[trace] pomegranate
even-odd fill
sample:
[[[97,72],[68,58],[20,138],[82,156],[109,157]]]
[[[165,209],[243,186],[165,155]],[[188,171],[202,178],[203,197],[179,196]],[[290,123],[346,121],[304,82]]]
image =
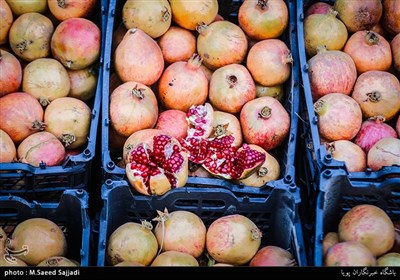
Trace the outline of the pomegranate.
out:
[[[288,136],[290,128],[290,117],[288,113],[279,101],[271,97],[262,97],[253,100],[245,104],[240,114],[240,121],[245,141],[250,144],[255,144],[261,147],[267,151],[269,151],[279,146]]]
[[[367,163],[368,167],[375,171],[380,169],[385,166],[400,165],[400,139],[394,138],[388,137],[390,138],[383,138],[377,142],[371,148],[368,153],[367,158]]]
[[[47,57],[50,53],[50,42],[54,29],[53,25],[50,19],[43,15],[38,13],[27,13],[18,17],[13,23],[9,32],[9,42],[11,48],[17,56],[27,61],[32,61],[39,58]]]
[[[109,94],[110,94],[119,86],[123,84],[123,83],[119,78],[117,74],[118,73],[113,73],[110,75],[109,84]]]
[[[364,151],[357,145],[350,141],[346,140],[338,140],[333,142],[326,144],[327,151],[330,153],[335,160],[342,161],[345,163],[346,167],[349,172],[361,172],[365,171],[366,167],[366,155]]]
[[[330,248],[334,245],[338,243],[339,243],[339,236],[337,232],[328,232],[325,236],[322,243],[323,249],[323,258],[325,258],[326,254],[329,249]]]
[[[160,48],[152,38],[140,29],[129,29],[116,49],[114,62],[116,71],[122,82],[133,81],[147,85],[153,85],[160,77],[164,68],[164,62],[162,53]]]
[[[40,101],[41,106],[47,106],[52,101],[58,98],[65,97],[69,94],[71,84],[66,70],[61,63],[54,59],[48,58],[40,58],[31,62],[24,68],[22,86],[23,91],[30,94]]]
[[[113,266],[128,266],[132,267],[133,265],[133,267],[140,266],[144,266],[144,265],[137,262],[128,261],[125,261],[121,262]]]
[[[159,114],[157,122],[154,129],[159,129],[169,134],[169,135],[178,139],[182,139],[187,136],[188,124],[186,119],[186,115],[184,112],[177,110],[168,110]]]
[[[213,265],[211,266],[213,267],[233,267],[233,265],[221,263],[217,263]]]
[[[372,117],[367,120],[363,122],[361,128],[354,141],[357,145],[363,149],[366,154],[374,144],[381,139],[386,137],[390,137],[397,138],[396,131],[389,125],[384,123],[385,118],[381,116]]]
[[[377,260],[377,266],[400,266],[400,254],[398,253],[389,253],[382,256],[378,259]]]
[[[289,19],[289,15],[287,7],[283,0],[274,0],[276,1],[265,0],[251,1],[247,0],[240,6],[238,16],[239,25],[250,38],[258,40],[270,39],[277,38],[282,35],[282,34],[288,25]]]
[[[247,57],[247,67],[255,81],[264,86],[275,86],[284,83],[289,79],[291,72],[291,66],[293,62],[292,54],[284,42],[278,39],[268,39],[256,43],[250,50]]]
[[[369,30],[378,23],[382,15],[382,7],[381,0],[352,1],[340,0],[336,0],[334,4],[334,9],[338,12],[338,16],[343,22],[346,26],[349,32],[353,33],[359,31],[365,30]]]
[[[191,30],[195,30],[198,24],[202,23],[207,24],[211,23],[216,17],[218,13],[218,1],[216,0],[192,1],[178,0],[170,0],[171,7],[172,11],[173,21],[183,28]]]
[[[332,6],[327,3],[323,2],[317,2],[308,7],[305,13],[305,17],[306,17],[313,14],[326,14],[330,11],[329,10],[333,8]]]
[[[11,236],[7,241],[6,246],[10,253],[18,255],[19,260],[20,259],[30,266],[36,265],[48,258],[54,256],[63,256],[66,254],[67,246],[65,235],[58,225],[51,221],[43,218],[31,218],[19,223],[15,228]]]
[[[164,59],[166,63],[171,64],[178,61],[185,61],[189,60],[192,55],[196,52],[196,39],[194,35],[189,31],[183,28],[175,26],[171,26],[166,32],[166,33],[162,35],[158,41]]]
[[[264,86],[256,84],[256,95],[257,99],[259,97],[269,96],[274,98],[281,102],[282,102],[285,95],[283,84],[278,85],[269,87]]]
[[[152,231],[152,225],[148,222],[142,222],[142,224],[131,222],[127,222],[116,229],[111,235],[108,241],[107,248],[107,260],[109,264],[114,265],[126,261],[138,263],[144,265],[149,265],[153,260],[157,254],[158,246],[157,240]]]
[[[18,157],[21,162],[29,164],[38,168],[41,164],[45,164],[47,166],[53,166],[60,165],[63,161],[65,157],[65,149],[61,142],[52,134],[48,132],[42,131],[44,132],[38,132],[31,135],[24,139],[18,147]]]
[[[186,183],[188,176],[188,159],[187,155],[182,149],[179,143],[176,139],[166,135],[153,136],[153,145],[151,146],[145,143],[141,143],[131,150],[129,154],[129,163],[126,167],[127,178],[132,187],[138,192],[147,195],[161,195],[174,188],[183,187]]]
[[[200,165],[192,163],[194,162],[189,162],[189,176],[193,177],[208,178],[213,178],[213,176],[203,167]]]
[[[152,262],[151,266],[160,266],[158,267],[167,266],[172,266],[176,267],[181,266],[190,266],[195,267],[199,266],[199,264],[195,258],[189,254],[181,252],[173,251],[168,251],[162,253],[156,257],[154,261]]]
[[[0,227],[0,267],[19,266],[27,266],[27,264],[18,258],[10,254],[10,253],[6,248],[7,235],[6,234],[2,227]]]
[[[201,64],[200,69],[202,70],[206,77],[209,83],[211,80],[211,76],[212,78],[213,71],[208,68],[203,64]]]
[[[244,104],[256,98],[256,91],[254,82],[251,75],[247,69],[247,68],[239,64],[230,64],[217,69],[212,75],[209,88],[209,99],[214,108],[225,112],[235,114],[240,112]]]
[[[212,258],[219,262],[235,265],[243,265],[250,261],[256,254],[261,244],[261,239],[262,235],[260,231],[257,227],[251,220],[244,216],[239,214],[233,214],[235,215],[230,215],[219,218],[212,223],[208,229],[206,239],[206,247],[209,254]]]
[[[391,252],[400,253],[400,221],[394,221],[395,233],[395,241],[393,246],[390,251]]]
[[[366,246],[371,251],[374,256],[381,256],[390,250],[394,243],[394,227],[393,223],[385,212],[381,209],[373,205],[364,204],[353,207],[345,214],[340,221],[338,230],[340,241],[354,241],[359,242]]]
[[[28,0],[30,1],[22,0],[6,0],[13,13],[17,16],[27,13],[35,12],[40,13],[44,13],[47,9],[47,1],[45,0]]]
[[[100,30],[98,26],[89,20],[82,18],[71,18],[61,22],[55,30],[51,39],[51,50],[54,57],[58,60],[69,70],[81,70],[91,65],[98,59],[100,54],[101,36]]]
[[[219,14],[217,14],[213,21],[213,22],[220,21],[224,21],[224,18]]]
[[[326,255],[325,262],[326,266],[372,266],[376,265],[376,260],[374,256],[368,249],[368,248],[361,243],[354,241],[349,241],[345,242],[338,243],[329,248]]]
[[[373,26],[370,30],[380,35],[385,38],[388,38],[388,33],[384,28],[380,22],[379,23]]]
[[[21,84],[22,78],[22,70],[21,65],[17,58],[12,54],[4,50],[0,50],[0,97],[10,93],[18,91]]]
[[[202,60],[200,56],[194,53],[188,62],[181,62],[183,61],[176,62],[167,67],[161,77],[158,84],[158,96],[162,105],[168,109],[173,109],[187,112],[191,106],[204,104],[208,95],[208,82],[206,77],[200,67]]]
[[[78,264],[76,261],[68,259],[68,258],[60,256],[52,256],[54,257],[50,257],[44,260],[37,265],[39,267],[64,267],[68,266],[67,267],[79,266],[79,262]]]
[[[48,0],[48,6],[50,11],[57,20],[62,21],[72,18],[78,18],[87,17],[94,8],[97,0],[89,0],[85,1],[77,0]]]
[[[348,33],[346,27],[343,22],[336,18],[337,12],[332,9],[326,14],[313,14],[306,17],[304,21],[304,34],[305,46],[307,55],[314,56],[317,52],[317,48],[321,46],[325,46],[329,50],[341,50],[345,45],[348,37]]]
[[[399,33],[392,39],[391,43],[391,47],[393,58],[393,65],[396,70],[400,73],[400,33]]]
[[[117,133],[128,138],[133,133],[139,130],[154,127],[157,121],[158,113],[158,107],[157,100],[152,90],[143,84],[135,82],[126,82],[115,89],[111,95],[110,100],[110,120],[113,127]]]
[[[67,71],[69,77],[70,85],[70,90],[68,96],[73,97],[79,99],[83,101],[87,101],[91,99],[95,95],[97,84],[97,77],[95,69],[93,67],[89,67],[81,70],[73,70]]]
[[[249,266],[291,266],[295,266],[296,262],[292,254],[288,251],[276,246],[266,246],[258,251],[256,255],[251,259]]]
[[[80,147],[87,143],[91,119],[91,110],[84,102],[78,99],[70,97],[63,97],[55,100],[48,105],[45,111],[44,118],[46,125],[46,131],[47,131],[55,135],[63,144],[68,149],[75,149]]]
[[[23,92],[14,92],[0,98],[0,129],[7,133],[15,143],[19,143],[30,135],[38,131],[43,130],[45,126],[43,122],[43,109],[39,102],[32,96]]]
[[[400,109],[400,84],[398,79],[393,74],[383,71],[369,71],[360,75],[357,80],[352,95],[353,99],[357,101],[362,111],[364,117],[367,118],[377,116],[382,116],[387,120],[389,120],[396,116]]]
[[[125,163],[129,163],[130,161],[130,152],[141,143],[146,143],[149,147],[153,146],[153,137],[158,135],[169,134],[162,131],[163,130],[153,129],[144,129],[136,132],[127,138],[123,146],[123,158]]]
[[[384,0],[382,1],[383,7],[383,11],[382,22],[385,29],[391,33],[395,34],[400,33],[400,2],[396,0]]]
[[[250,144],[249,147],[254,150],[258,151],[265,154],[265,159],[262,165],[252,174],[248,178],[240,180],[241,183],[247,186],[256,187],[261,187],[270,181],[279,179],[280,173],[280,166],[278,162],[275,157],[270,154],[260,147],[252,144]]]
[[[311,91],[314,101],[329,93],[338,92],[348,95],[350,95],[352,91],[357,78],[357,71],[353,60],[349,55],[341,51],[327,51],[326,48],[320,48],[317,54],[308,61],[309,70],[308,71],[310,81]]]
[[[2,20],[0,22],[0,45],[2,45],[8,42],[8,34],[10,29],[13,22],[13,15],[11,10],[9,6],[5,0],[1,0],[0,3],[0,16]]]
[[[0,163],[8,163],[12,162],[17,159],[16,158],[16,148],[14,143],[8,134],[4,131],[0,129]]]
[[[359,105],[353,98],[341,93],[332,93],[323,96],[314,103],[314,109],[318,117],[318,126],[320,135],[328,141],[345,140],[350,140],[354,138],[360,130],[362,122],[362,113]]]
[[[210,135],[211,138],[215,138],[219,137],[233,135],[234,139],[233,145],[236,147],[241,147],[243,140],[240,122],[239,121],[236,116],[231,114],[219,111],[214,111],[213,115],[212,128],[213,129]]]
[[[248,47],[247,37],[240,27],[228,21],[219,21],[211,23],[209,26],[202,24],[197,27],[199,34],[197,41],[197,50],[203,59],[205,66],[213,70],[229,64],[240,63],[243,61],[247,53]]]
[[[124,24],[127,29],[136,28],[140,29],[153,38],[157,38],[164,34],[169,28],[171,24],[171,17],[172,19],[170,3],[166,0],[156,0],[151,2],[151,4],[145,1],[131,0],[127,0],[124,5],[122,11],[122,20]]]
[[[176,211],[169,213],[165,209],[164,213],[158,210],[158,217],[153,220],[158,221],[154,232],[160,247],[164,251],[176,251],[186,253],[196,258],[200,257],[204,250],[206,237],[206,227],[200,217],[188,211]]]

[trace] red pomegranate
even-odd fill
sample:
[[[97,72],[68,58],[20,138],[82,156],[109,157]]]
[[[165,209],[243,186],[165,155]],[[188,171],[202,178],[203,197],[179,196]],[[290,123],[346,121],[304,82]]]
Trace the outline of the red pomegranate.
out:
[[[166,33],[159,38],[158,43],[161,49],[164,59],[166,63],[171,64],[178,61],[185,61],[189,60],[192,55],[196,52],[196,39],[194,35],[189,31],[183,28],[176,26],[171,26]]]
[[[4,50],[0,50],[0,97],[10,93],[18,91],[21,84],[22,78],[22,70],[21,65],[17,58],[12,54]]]
[[[253,267],[256,266],[295,266],[296,262],[292,254],[288,251],[276,246],[266,246],[258,251],[256,255],[251,259],[249,266]]]
[[[88,101],[95,95],[97,86],[97,82],[98,80],[96,71],[93,67],[89,67],[81,70],[73,70],[67,71],[69,77],[70,85],[70,90],[68,96],[73,97],[79,99],[83,101]]]
[[[4,130],[11,138],[15,143],[19,143],[31,134],[44,129],[43,116],[44,114],[43,109],[39,102],[31,95],[23,92],[14,92],[0,98],[0,129]]]
[[[9,163],[15,161],[17,157],[15,144],[7,133],[1,129],[0,130],[0,163]]]
[[[271,97],[262,97],[253,100],[245,104],[240,114],[240,120],[245,141],[250,144],[254,144],[264,148],[267,152],[279,146],[288,136],[290,128],[290,117],[288,113],[279,101]]]
[[[101,35],[99,27],[91,21],[83,18],[71,18],[61,22],[55,30],[51,40],[51,50],[54,57],[58,60],[69,70],[81,70],[93,64],[98,58],[100,54],[101,39]]]
[[[291,65],[293,62],[292,54],[284,42],[278,39],[268,39],[256,43],[250,50],[247,57],[247,67],[256,83],[266,86],[275,86],[284,83],[289,79],[291,72]]]
[[[365,171],[366,167],[366,155],[364,151],[357,145],[350,141],[346,140],[338,140],[333,142],[326,144],[327,151],[330,153],[335,160],[342,161],[345,163],[346,167],[349,172],[361,172]]]
[[[256,98],[256,91],[254,82],[251,75],[247,69],[247,68],[239,64],[229,64],[214,71],[210,80],[209,93],[209,100],[215,109],[225,112],[235,114],[240,112],[244,104]]]
[[[400,165],[400,139],[388,137],[387,138],[383,138],[377,142],[371,148],[368,153],[367,158],[367,163],[368,167],[375,171],[380,169],[385,166]]]
[[[158,107],[157,100],[152,90],[143,84],[135,82],[128,82],[121,85],[114,90],[110,97],[110,120],[113,127],[117,133],[128,138],[133,133],[139,130],[154,127],[157,121],[158,113]]]
[[[77,0],[47,0],[49,9],[52,14],[57,20],[62,21],[72,18],[80,18],[87,17],[94,8],[97,0],[89,0],[85,1]]]
[[[306,17],[312,14],[326,14],[330,11],[329,10],[333,8],[332,6],[327,3],[323,2],[317,2],[308,7],[305,13],[305,17]]]
[[[200,67],[202,59],[199,55],[194,54],[188,62],[176,62],[166,68],[159,81],[158,86],[158,96],[161,103],[165,108],[170,109],[180,110],[184,112],[187,112],[191,106],[204,104],[208,95],[208,82],[206,77]]]
[[[159,114],[157,122],[154,129],[159,129],[169,134],[169,135],[178,139],[182,139],[187,136],[188,124],[185,113],[179,110],[167,110]]]
[[[160,267],[165,266],[171,267],[187,266],[191,266],[195,267],[200,266],[198,262],[194,257],[189,254],[181,252],[173,251],[168,251],[162,253],[156,257],[156,258],[151,265],[152,266],[156,266]]]
[[[395,34],[400,33],[400,2],[396,0],[384,0],[382,1],[383,7],[383,11],[382,22],[385,29],[391,33]]]
[[[234,137],[234,141],[233,145],[236,147],[241,147],[243,140],[240,122],[236,116],[231,114],[219,111],[214,111],[213,115],[212,128],[213,129],[211,133],[210,138],[214,138],[231,135]]]
[[[8,42],[8,34],[10,29],[13,22],[13,15],[11,10],[9,6],[5,0],[1,0],[3,1],[0,1],[0,15],[2,19],[0,22],[0,45],[2,45]]]
[[[391,43],[391,47],[393,58],[393,65],[399,74],[400,72],[400,33],[399,33],[392,39]]]
[[[368,248],[361,243],[354,241],[349,241],[345,242],[341,242],[334,245],[328,249],[325,259],[325,266],[341,266],[339,267],[348,266],[375,266],[376,260],[374,256],[368,249]]]

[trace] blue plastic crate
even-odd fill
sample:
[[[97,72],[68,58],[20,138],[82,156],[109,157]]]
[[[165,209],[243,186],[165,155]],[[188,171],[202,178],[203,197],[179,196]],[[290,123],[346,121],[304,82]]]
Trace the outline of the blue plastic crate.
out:
[[[304,238],[311,243],[310,257],[311,257],[310,265],[318,266],[322,266],[323,262],[322,252],[322,243],[325,233],[330,232],[337,232],[339,223],[342,216],[353,207],[362,204],[369,204],[378,206],[382,209],[390,216],[393,221],[400,221],[400,178],[388,178],[379,180],[356,182],[351,181],[344,170],[331,170],[327,169],[320,174],[318,184],[320,191],[316,199],[313,213],[309,215],[313,220],[312,234]]]
[[[294,60],[290,79],[285,85],[285,100],[283,104],[291,117],[291,123],[290,134],[287,140],[278,148],[271,152],[279,161],[281,169],[280,182],[294,185],[294,175],[295,177],[294,162],[298,122],[299,96],[299,71],[297,39],[296,34],[295,7],[294,0],[286,1],[289,10],[290,18],[290,22],[288,27],[281,39],[285,41],[292,52]],[[118,158],[122,156],[122,150],[117,152],[111,152],[109,146],[109,127],[110,123],[109,114],[109,83],[110,77],[113,67],[113,54],[111,53],[112,39],[113,32],[119,25],[114,22],[121,23],[122,8],[125,1],[110,0],[107,24],[106,39],[106,48],[104,57],[103,82],[102,117],[102,163],[104,179],[121,180],[126,180],[126,175],[125,170],[117,166]],[[187,184],[189,186],[208,186],[212,187],[216,186],[233,190],[236,194],[262,195],[266,192],[264,187],[260,188],[249,187],[242,185],[236,185],[224,180],[218,179],[208,179],[193,177],[189,177]],[[240,6],[243,1],[237,0],[228,1],[220,1],[219,12],[223,17],[237,23],[237,13]]]
[[[91,18],[101,29],[102,42],[101,53],[99,60],[98,81],[95,95],[88,104],[92,110],[92,116],[88,141],[85,148],[80,154],[72,156],[62,165],[49,167],[47,166],[36,167],[23,163],[0,163],[0,195],[14,195],[22,197],[29,200],[46,201],[58,201],[61,195],[66,188],[82,188],[86,189],[90,181],[91,167],[92,161],[95,155],[95,151],[101,102],[102,89],[103,68],[104,42],[106,26],[108,2],[107,0],[102,0],[97,2],[93,12]]]
[[[25,220],[32,218],[45,218],[50,220],[60,226],[66,237],[68,247],[66,257],[78,261],[81,266],[89,266],[89,252],[90,220],[87,212],[88,206],[88,196],[87,192],[81,189],[75,190],[65,190],[59,203],[48,203],[28,202],[20,197],[10,196],[0,196],[0,225],[9,236],[17,224]]]
[[[237,198],[231,191],[224,189],[211,189],[207,190],[187,187],[177,189],[173,192],[169,192],[162,196],[133,196],[129,187],[125,181],[115,181],[107,180],[102,189],[103,208],[100,215],[97,266],[106,266],[106,251],[108,239],[114,230],[126,222],[139,222],[143,220],[151,221],[157,215],[156,210],[163,210],[167,208],[169,212],[180,210],[185,210],[196,214],[201,217],[207,227],[218,218],[224,216],[232,214],[241,214],[248,217],[259,227],[263,234],[262,246],[271,245],[279,246],[290,251],[295,257],[300,266],[306,266],[305,251],[300,222],[296,210],[299,204],[298,193],[298,188],[285,185],[278,185],[273,188],[268,188],[269,197],[247,198]]]

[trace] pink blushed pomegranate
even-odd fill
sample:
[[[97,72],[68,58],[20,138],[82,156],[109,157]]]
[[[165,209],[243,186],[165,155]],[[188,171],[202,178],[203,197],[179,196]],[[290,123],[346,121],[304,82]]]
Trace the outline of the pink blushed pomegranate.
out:
[[[400,165],[400,139],[390,137],[388,138],[383,138],[377,142],[371,148],[368,153],[367,158],[367,163],[368,167],[375,171],[380,169],[385,166]]]
[[[98,79],[96,71],[93,67],[89,67],[81,70],[73,70],[67,71],[69,77],[70,85],[70,90],[68,96],[73,97],[79,99],[83,101],[88,101],[95,95],[97,84]]]
[[[341,266],[339,267],[348,266],[373,266],[376,264],[376,260],[374,256],[368,249],[368,248],[361,243],[354,241],[348,241],[346,242],[341,242],[334,245],[328,249],[325,259],[325,266]]]
[[[62,21],[72,18],[80,18],[87,17],[94,8],[97,0],[88,0],[84,1],[78,0],[48,0],[48,7],[50,11],[54,16],[57,20]]]
[[[258,251],[256,255],[251,259],[249,266],[295,266],[296,262],[292,254],[288,251],[276,246],[266,246]]]
[[[305,18],[306,17],[312,14],[327,14],[328,12],[332,7],[332,6],[327,3],[323,2],[317,2],[313,4],[306,10],[305,14]]]
[[[21,65],[17,58],[12,54],[4,50],[0,50],[0,97],[10,93],[18,91],[22,81],[22,70]]]
[[[11,10],[9,6],[5,0],[1,0],[0,3],[0,15],[2,19],[0,23],[0,45],[2,45],[8,42],[8,33],[13,21],[13,15]]]
[[[183,28],[175,26],[171,26],[166,33],[159,38],[158,43],[161,49],[164,59],[166,63],[171,64],[178,61],[185,61],[189,60],[192,55],[196,52],[196,39],[194,35],[189,31]]]
[[[178,110],[167,110],[159,114],[157,122],[154,129],[159,129],[178,139],[182,139],[187,136],[188,124],[186,118],[186,113]]]

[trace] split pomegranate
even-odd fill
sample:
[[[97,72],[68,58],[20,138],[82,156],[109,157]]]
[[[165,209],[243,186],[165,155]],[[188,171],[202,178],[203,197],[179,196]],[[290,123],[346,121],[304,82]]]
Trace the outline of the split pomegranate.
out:
[[[384,123],[385,118],[381,116],[376,116],[378,117],[373,117],[363,122],[361,128],[354,141],[357,145],[363,149],[366,154],[374,144],[381,139],[386,137],[390,137],[397,138],[396,131],[389,125]]]
[[[32,134],[22,141],[18,147],[18,157],[19,161],[29,164],[38,168],[41,164],[45,164],[47,166],[53,166],[60,165],[63,161],[65,157],[65,149],[62,143],[52,134],[48,132],[43,131]]]
[[[40,58],[31,62],[24,68],[22,86],[23,91],[32,95],[39,101],[42,106],[47,106],[52,101],[58,98],[65,97],[69,94],[71,85],[67,71],[61,63],[54,59],[48,58]]]
[[[344,162],[348,171],[351,172],[361,172],[365,171],[367,163],[366,156],[365,152],[357,145],[350,141],[346,140],[339,140],[326,144],[327,151],[331,154],[333,159]]]
[[[45,0],[28,0],[30,1],[22,0],[6,0],[6,1],[15,15],[18,16],[27,13],[35,12],[40,13],[44,13],[47,9],[47,1]]]
[[[152,262],[151,266],[158,266],[160,267],[165,266],[169,267],[174,266],[172,267],[185,266],[191,266],[195,267],[200,266],[198,262],[194,257],[189,254],[181,252],[173,251],[168,251],[162,253],[156,257],[154,261]]]
[[[251,220],[244,216],[239,214],[233,214],[235,215],[230,215],[219,218],[210,225],[207,232],[206,241],[206,247],[209,254],[215,261],[235,265],[242,265],[247,263],[255,256],[261,244],[261,239],[262,235],[259,229]]]
[[[251,75],[247,69],[247,68],[239,64],[229,64],[214,71],[210,80],[209,93],[209,100],[215,109],[225,112],[235,114],[240,112],[244,104],[256,98],[256,91],[254,82]]]
[[[199,34],[197,41],[197,50],[203,59],[203,63],[209,68],[213,70],[229,64],[240,63],[243,61],[247,53],[248,47],[247,37],[240,27],[228,21],[218,21],[212,23],[209,25],[202,24],[197,27]]]
[[[1,0],[0,3],[0,16],[2,20],[0,22],[0,45],[2,45],[8,42],[8,34],[10,29],[13,22],[13,15],[11,10],[9,6],[5,0]]]
[[[267,0],[259,0],[257,1],[244,1],[242,5],[240,6],[238,16],[239,25],[250,38],[258,40],[270,39],[277,38],[282,35],[288,24],[289,20],[289,15],[287,7],[283,0],[277,0],[273,1]]]
[[[111,235],[108,241],[107,248],[107,260],[109,264],[114,265],[126,261],[138,263],[144,265],[149,265],[153,260],[157,254],[158,246],[157,240],[152,231],[152,225],[148,222],[142,222],[142,224],[131,222],[127,222],[116,229]]]
[[[341,93],[332,93],[323,96],[314,103],[314,109],[318,117],[318,127],[320,135],[328,141],[345,140],[350,140],[354,138],[360,130],[362,122],[362,113],[359,105],[353,98]]]
[[[61,22],[55,30],[51,39],[51,50],[54,57],[58,60],[69,70],[80,70],[86,68],[95,62],[99,58],[101,42],[101,33],[99,27],[91,21],[83,18],[71,18]]]
[[[400,33],[400,2],[396,0],[384,0],[382,1],[383,7],[383,12],[382,21],[383,25],[388,32],[395,34]]]
[[[159,129],[169,134],[169,135],[178,139],[184,139],[187,135],[188,127],[188,123],[186,119],[186,113],[179,110],[167,110],[159,114],[157,122],[154,129]]]
[[[367,163],[368,167],[375,171],[380,169],[385,166],[400,165],[400,139],[394,138],[388,137],[390,138],[383,138],[377,142],[371,148],[368,153],[367,158]]]
[[[339,236],[337,232],[328,232],[325,236],[322,243],[323,249],[323,258],[327,257],[326,256],[327,251],[334,245],[338,243],[339,243]]]
[[[54,256],[44,260],[37,265],[39,267],[70,267],[79,266],[79,262],[78,264],[76,261],[68,259],[68,258],[60,256]]]
[[[312,14],[326,14],[330,11],[329,10],[333,8],[332,6],[327,3],[323,2],[317,2],[308,7],[308,8],[305,13],[305,17],[306,17]]]
[[[0,97],[10,93],[18,91],[21,84],[22,78],[22,70],[21,65],[17,58],[12,54],[4,50],[0,50]]]
[[[282,84],[275,86],[268,87],[256,84],[256,98],[260,97],[269,96],[274,98],[281,102],[282,102],[285,95],[283,84]]]
[[[391,47],[393,58],[393,65],[399,74],[400,72],[400,33],[399,33],[392,39],[391,43]]]
[[[352,95],[353,99],[358,102],[359,105],[365,118],[380,116],[384,117],[387,121],[396,116],[400,109],[400,82],[393,74],[383,71],[369,71],[360,75],[356,81]]]
[[[266,246],[258,251],[256,255],[251,259],[249,266],[253,267],[256,266],[295,266],[296,262],[292,254],[288,251],[276,246]]]
[[[0,130],[0,163],[8,163],[12,162],[17,159],[16,154],[16,148],[14,143],[10,137],[6,132],[1,129]]]
[[[63,144],[68,149],[75,149],[84,145],[88,140],[91,118],[91,109],[82,101],[78,99],[70,97],[63,97],[55,100],[48,105],[45,111],[44,118],[46,125],[46,131],[47,131],[55,135]]]
[[[143,84],[135,82],[126,82],[115,89],[110,97],[110,118],[111,124],[117,133],[128,138],[133,133],[139,130],[154,127],[157,121],[158,113],[158,106],[156,97],[152,90]]]
[[[129,156],[129,163],[126,168],[127,179],[133,188],[140,193],[147,195],[161,195],[174,188],[183,187],[186,183],[188,176],[188,158],[186,153],[182,149],[179,143],[176,139],[166,135],[153,136],[153,145],[151,146],[145,143],[141,143],[131,150]]]
[[[385,266],[383,267],[392,266],[400,266],[400,254],[398,253],[389,253],[380,257],[377,261],[377,266]]]
[[[291,66],[293,62],[293,58],[291,52],[283,41],[276,39],[268,39],[256,43],[250,50],[247,57],[247,67],[256,83],[266,86],[274,86],[285,83],[289,79],[291,72]]]
[[[290,128],[290,117],[288,113],[279,101],[271,97],[263,97],[252,100],[244,105],[240,114],[240,121],[244,138],[247,143],[257,145],[268,151],[269,151],[279,146],[288,136]]]
[[[44,129],[43,116],[44,114],[43,109],[39,102],[31,95],[23,92],[14,92],[0,98],[0,128],[6,132],[15,143],[19,143],[31,134]]]
[[[212,132],[213,128],[212,123],[213,123],[214,111],[212,107],[209,103],[205,103],[205,105],[199,105],[190,107],[187,113],[187,119],[188,127],[187,134],[189,138],[208,138]]]
[[[152,220],[158,221],[154,231],[156,237],[160,247],[164,251],[176,251],[186,253],[196,258],[198,258],[203,252],[205,247],[206,233],[206,228],[200,217],[188,211],[174,211],[170,213],[166,212],[157,211],[158,213],[158,217]]]
[[[376,260],[374,256],[366,246],[361,243],[354,241],[348,241],[346,242],[341,242],[334,245],[328,249],[325,259],[325,266],[372,266],[376,265]]]
[[[72,18],[80,18],[87,17],[94,8],[97,0],[88,0],[84,1],[78,0],[47,0],[49,9],[52,14],[57,20],[62,21]]]
[[[386,213],[377,206],[365,204],[361,204],[354,207],[345,214],[340,221],[338,231],[339,237],[341,241],[354,241],[359,242],[366,246],[374,256],[381,256],[390,250],[394,243],[395,236],[393,223]],[[329,256],[329,249],[328,254]]]
[[[214,111],[213,115],[212,128],[213,129],[210,135],[210,138],[215,138],[232,135],[234,138],[233,146],[237,147],[241,147],[243,140],[240,122],[236,116],[231,114],[219,111]]]
[[[352,91],[357,78],[357,70],[353,60],[349,55],[341,51],[328,51],[323,47],[318,50],[317,55],[313,56],[308,62],[309,71],[308,72],[313,99],[316,100],[329,93],[338,92],[348,95],[350,95]]]
[[[93,67],[89,67],[81,70],[73,70],[67,71],[69,77],[70,85],[70,90],[68,96],[73,97],[79,99],[83,101],[87,101],[91,99],[95,95],[97,84],[97,75],[95,70]]]
[[[161,77],[158,83],[158,96],[162,105],[168,109],[180,110],[184,112],[187,112],[191,106],[204,104],[208,95],[208,82],[206,77],[200,67],[202,60],[202,58],[198,55],[194,53],[187,63],[182,61],[176,62],[167,67]]]
[[[171,64],[178,61],[188,61],[192,55],[196,52],[196,39],[194,35],[189,31],[183,28],[176,26],[171,26],[166,33],[162,35],[158,41],[164,59],[166,63]]]

